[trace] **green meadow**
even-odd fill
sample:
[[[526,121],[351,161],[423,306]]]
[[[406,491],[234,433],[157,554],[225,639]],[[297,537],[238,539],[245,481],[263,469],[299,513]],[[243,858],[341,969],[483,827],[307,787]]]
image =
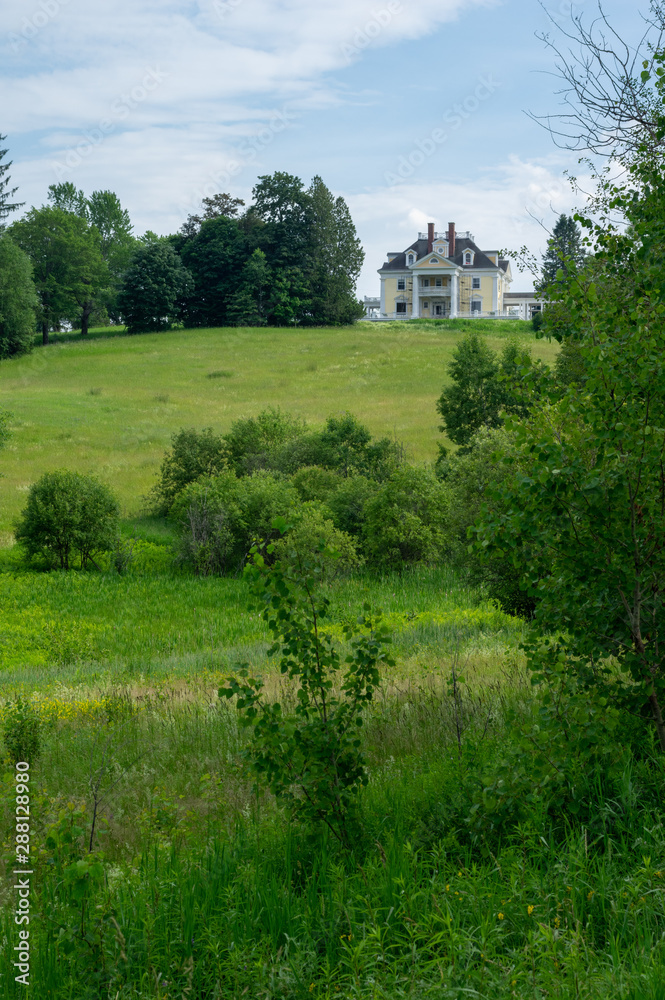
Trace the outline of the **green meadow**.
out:
[[[360,323],[352,327],[331,329],[274,329],[229,328],[179,331],[128,337],[108,329],[94,332],[84,344],[78,335],[53,335],[53,344],[24,357],[4,362],[0,369],[0,402],[14,414],[13,436],[3,456],[0,486],[0,530],[9,533],[29,485],[46,469],[63,468],[95,473],[116,489],[129,517],[140,513],[142,496],[151,487],[172,434],[182,427],[211,427],[225,432],[238,417],[254,415],[267,406],[280,407],[321,425],[329,415],[349,409],[376,435],[395,437],[405,445],[411,462],[434,461],[438,442],[446,443],[434,405],[447,379],[446,366],[457,341],[470,328],[483,330],[492,349],[499,350],[508,335],[529,341],[534,357],[552,362],[559,345],[534,340],[530,324],[520,321],[463,320],[407,323]]]
[[[506,614],[450,565],[418,566],[386,575],[364,571],[320,584],[331,605],[325,628],[346,653],[345,628],[368,603],[384,612],[393,659],[364,718],[360,738],[369,778],[360,798],[361,829],[349,851],[331,837],[292,823],[272,796],[253,785],[242,759],[249,736],[217,689],[239,661],[265,677],[267,692],[292,711],[298,695],[268,654],[271,639],[242,577],[198,578],[173,562],[169,524],[147,516],[143,504],[172,435],[183,426],[227,431],[233,420],[276,405],[319,425],[331,414],[349,409],[377,435],[398,438],[412,463],[434,462],[441,441],[435,406],[455,344],[469,327],[482,332],[495,351],[513,335],[550,365],[559,347],[534,338],[529,324],[483,320],[370,324],[327,330],[191,329],[128,338],[119,330],[95,330],[84,344],[76,334],[53,335],[53,345],[0,365],[0,405],[13,413],[11,438],[0,456],[0,723],[18,695],[28,703],[41,735],[41,751],[30,770],[31,902],[31,985],[14,982],[14,773],[6,750],[0,767],[1,901],[0,997],[10,1000],[402,1000],[662,999],[665,995],[665,828],[662,821],[662,767],[652,746],[639,747],[627,722],[611,746],[588,760],[570,745],[577,798],[560,808],[528,783],[508,806],[491,783],[546,766],[530,745],[512,746],[511,725],[538,726],[538,710],[520,646],[527,623]],[[31,482],[54,467],[96,473],[116,490],[123,506],[123,534],[134,543],[134,561],[122,576],[103,559],[99,571],[51,571],[26,566],[10,534]]]

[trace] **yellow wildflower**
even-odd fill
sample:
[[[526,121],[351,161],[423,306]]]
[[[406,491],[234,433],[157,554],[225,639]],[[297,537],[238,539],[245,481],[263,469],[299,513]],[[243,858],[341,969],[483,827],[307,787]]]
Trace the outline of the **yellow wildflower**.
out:
[[[503,920],[504,918],[504,914],[501,912],[498,913],[498,918],[499,920]]]
[[[533,912],[535,907],[533,905],[529,905],[528,908],[528,915],[531,916]]]

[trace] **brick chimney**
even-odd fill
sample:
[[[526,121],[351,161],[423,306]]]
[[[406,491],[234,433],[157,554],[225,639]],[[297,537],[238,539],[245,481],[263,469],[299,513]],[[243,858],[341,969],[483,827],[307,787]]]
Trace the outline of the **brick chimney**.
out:
[[[435,226],[435,222],[429,222],[428,225],[428,240],[427,251],[428,253],[432,252],[434,238]]]
[[[455,256],[455,223],[449,221],[448,228],[448,235],[449,253],[449,257],[452,258]]]

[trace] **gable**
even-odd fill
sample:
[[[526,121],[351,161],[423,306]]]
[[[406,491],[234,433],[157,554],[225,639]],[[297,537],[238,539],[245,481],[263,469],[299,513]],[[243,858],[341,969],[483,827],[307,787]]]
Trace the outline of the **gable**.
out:
[[[427,269],[433,267],[451,269],[456,269],[456,265],[449,259],[435,254],[431,254],[420,260],[412,267],[415,269]]]

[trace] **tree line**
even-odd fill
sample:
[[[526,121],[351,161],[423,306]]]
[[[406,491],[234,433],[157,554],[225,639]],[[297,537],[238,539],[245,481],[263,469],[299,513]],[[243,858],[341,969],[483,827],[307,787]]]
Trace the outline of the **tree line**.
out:
[[[355,295],[355,286],[365,256],[344,198],[334,196],[318,175],[307,188],[299,178],[280,171],[258,178],[251,206],[225,192],[203,199],[200,214],[190,214],[178,233],[163,238],[149,231],[137,239],[128,213],[112,190],[97,190],[88,195],[69,181],[49,186],[46,205],[32,208],[8,227],[4,220],[23,205],[12,200],[17,190],[9,184],[9,163],[1,163],[8,149],[0,149],[0,358],[22,353],[31,347],[36,331],[41,331],[43,344],[48,344],[50,332],[71,324],[85,336],[91,325],[125,324],[129,333],[163,330],[182,325],[190,327],[319,325],[347,324],[362,316],[363,310]]]

